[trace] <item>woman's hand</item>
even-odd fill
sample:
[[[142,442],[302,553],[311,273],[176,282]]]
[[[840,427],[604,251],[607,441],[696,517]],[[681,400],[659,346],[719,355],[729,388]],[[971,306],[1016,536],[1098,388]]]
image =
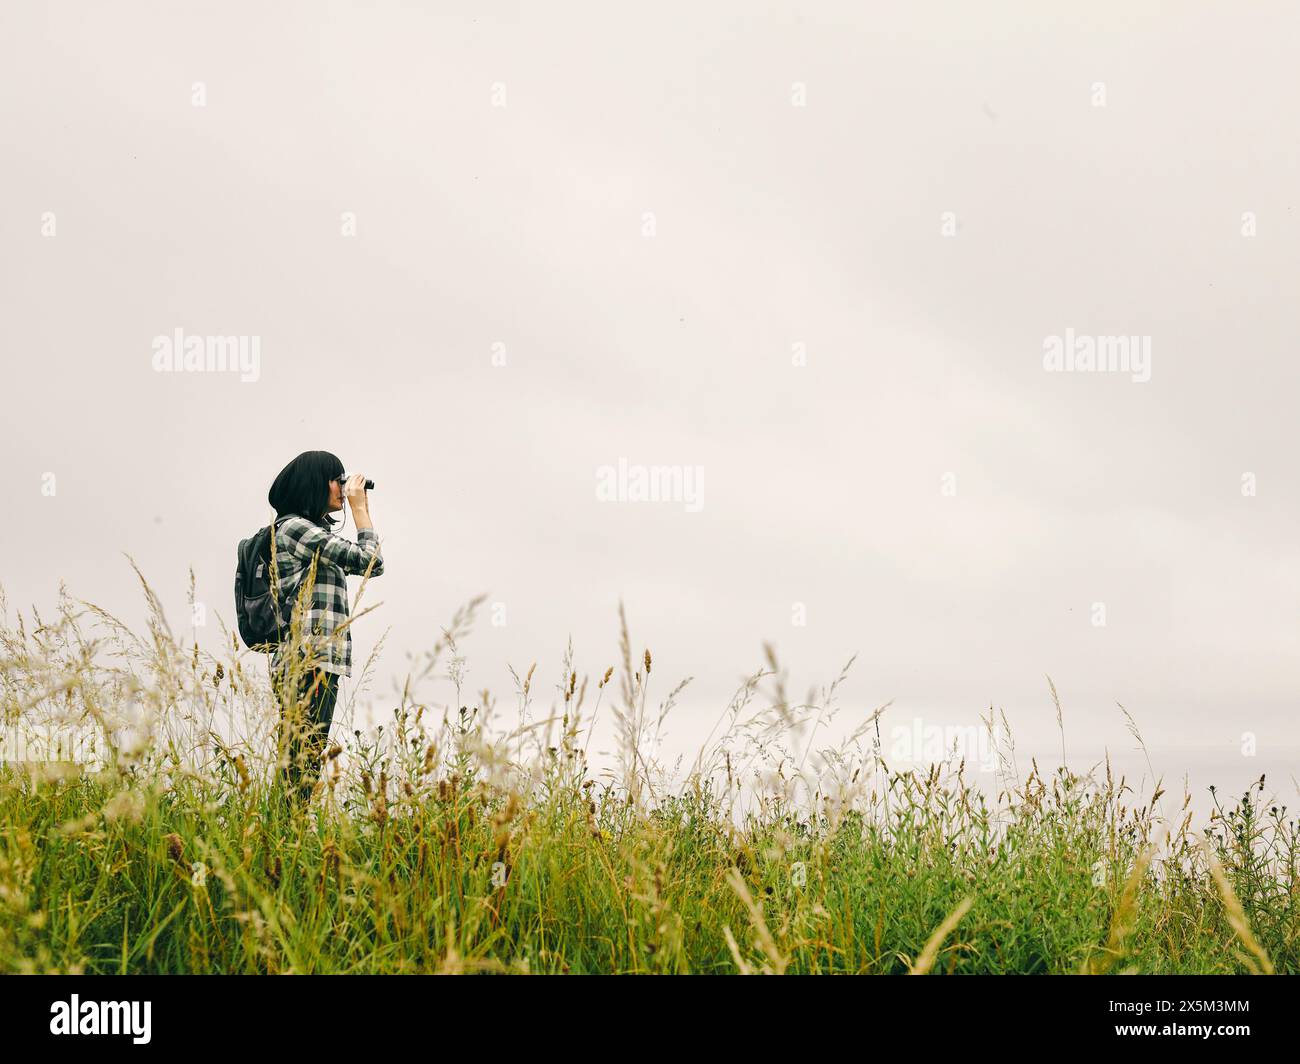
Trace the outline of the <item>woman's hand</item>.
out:
[[[365,487],[366,476],[362,474],[352,474],[344,486],[345,497],[351,508],[357,529],[372,527],[369,519],[368,506],[368,499]]]

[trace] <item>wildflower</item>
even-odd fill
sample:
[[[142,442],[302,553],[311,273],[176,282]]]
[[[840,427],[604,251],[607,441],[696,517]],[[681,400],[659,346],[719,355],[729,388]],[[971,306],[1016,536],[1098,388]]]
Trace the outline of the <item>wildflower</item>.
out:
[[[206,885],[207,868],[203,861],[197,861],[192,863],[191,868],[191,884],[195,887],[202,888]]]
[[[183,856],[183,842],[179,835],[173,832],[165,836],[165,840],[167,844],[167,850],[169,858],[176,863],[181,863]]]
[[[239,783],[238,788],[241,793],[247,790],[250,784],[250,780],[246,765],[242,754],[236,754],[234,762],[239,775]]]
[[[1092,865],[1091,869],[1093,874],[1092,879],[1093,886],[1100,888],[1105,887],[1110,877],[1110,871],[1109,864],[1105,857],[1101,857]]]
[[[323,854],[322,871],[322,878],[333,877],[337,883],[340,877],[341,859],[340,853],[332,841],[328,841],[325,846]]]
[[[106,820],[113,821],[122,818],[133,821],[139,821],[143,815],[145,803],[144,796],[137,791],[129,790],[123,790],[114,795],[104,806],[102,812]]]

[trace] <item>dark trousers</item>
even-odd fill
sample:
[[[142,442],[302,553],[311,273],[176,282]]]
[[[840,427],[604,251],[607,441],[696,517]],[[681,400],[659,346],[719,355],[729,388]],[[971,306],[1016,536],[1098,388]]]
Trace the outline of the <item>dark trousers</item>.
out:
[[[291,800],[305,805],[309,801],[320,772],[322,754],[325,749],[338,692],[338,675],[314,667],[303,674],[296,698],[283,689],[279,692],[281,713],[280,749],[282,756],[288,754],[281,778],[283,793]]]

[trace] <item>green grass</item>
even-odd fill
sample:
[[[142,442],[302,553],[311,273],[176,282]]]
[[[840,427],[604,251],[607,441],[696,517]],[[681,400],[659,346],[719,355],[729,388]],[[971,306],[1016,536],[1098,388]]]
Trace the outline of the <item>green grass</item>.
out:
[[[815,721],[832,714],[837,680],[817,703],[791,704],[773,652],[722,714],[728,725],[678,781],[653,759],[653,739],[682,684],[648,714],[651,656],[634,660],[623,624],[619,682],[580,680],[568,652],[550,711],[534,712],[533,669],[516,683],[517,724],[501,727],[501,709],[489,693],[460,709],[464,662],[458,652],[479,600],[460,611],[414,677],[445,676],[458,691],[446,709],[403,698],[383,734],[354,734],[326,767],[310,813],[286,809],[273,786],[275,716],[258,655],[214,657],[173,637],[149,589],[150,631],[138,636],[100,609],[64,598],[57,622],[3,623],[3,709],[10,728],[63,717],[95,732],[105,753],[101,770],[69,774],[9,767],[0,772],[0,971],[105,973],[280,972],[859,973],[1294,972],[1300,969],[1296,820],[1262,804],[1263,780],[1198,832],[1169,795],[1136,796],[1121,779],[1015,768],[1012,750],[989,797],[953,762],[922,772],[891,771],[864,727],[834,750],[817,748]],[[619,739],[619,771],[593,779],[584,742],[605,698]],[[149,738],[124,744],[113,732],[114,710],[128,702],[149,708]]]

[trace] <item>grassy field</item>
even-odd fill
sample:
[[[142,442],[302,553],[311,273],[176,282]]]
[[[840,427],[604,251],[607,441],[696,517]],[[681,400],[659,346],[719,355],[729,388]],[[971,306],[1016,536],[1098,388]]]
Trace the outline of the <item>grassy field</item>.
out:
[[[103,610],[63,594],[57,619],[0,617],[2,702],[8,734],[75,730],[95,737],[98,765],[12,764],[0,771],[0,971],[92,973],[479,972],[534,973],[1280,973],[1300,970],[1296,818],[1264,801],[1264,781],[1194,827],[1187,795],[1135,794],[1122,779],[1016,765],[1014,747],[1000,748],[997,793],[986,795],[956,758],[922,771],[892,771],[879,746],[879,709],[841,745],[816,745],[844,674],[814,699],[791,701],[775,652],[740,688],[691,766],[671,773],[655,759],[656,738],[684,683],[652,705],[648,693],[662,666],[633,650],[624,622],[618,666],[580,676],[570,647],[545,709],[536,708],[535,666],[517,679],[510,715],[487,691],[461,701],[466,662],[459,651],[480,600],[467,604],[413,670],[407,693],[382,730],[335,734],[310,811],[287,808],[272,783],[279,728],[261,654],[237,654],[228,632],[217,655],[174,637],[148,585],[149,630],[136,634]],[[617,769],[590,772],[586,745],[597,718],[617,732]],[[447,707],[419,702],[412,693],[431,678],[449,681],[457,696]]]

